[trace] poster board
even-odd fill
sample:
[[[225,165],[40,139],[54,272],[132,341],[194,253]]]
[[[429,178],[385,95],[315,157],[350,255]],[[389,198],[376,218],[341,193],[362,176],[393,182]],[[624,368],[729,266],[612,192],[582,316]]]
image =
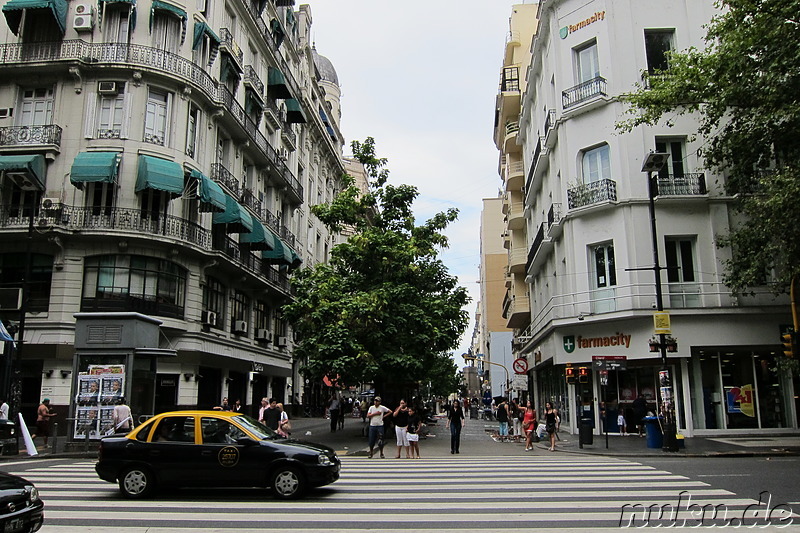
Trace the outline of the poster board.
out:
[[[113,425],[113,406],[124,396],[125,384],[125,365],[89,365],[87,372],[81,372],[78,376],[78,391],[75,398],[75,423],[73,431],[73,438],[77,440],[84,440],[88,432],[89,439],[100,439]]]

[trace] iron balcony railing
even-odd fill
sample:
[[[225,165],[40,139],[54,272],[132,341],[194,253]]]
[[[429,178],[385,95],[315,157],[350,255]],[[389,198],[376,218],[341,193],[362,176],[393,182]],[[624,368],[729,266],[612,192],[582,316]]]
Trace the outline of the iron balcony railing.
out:
[[[240,185],[239,182],[231,172],[221,163],[213,163],[211,166],[211,178],[216,182],[226,187],[230,191],[232,192],[235,197],[239,197],[241,193]]]
[[[250,253],[236,241],[226,235],[215,233],[212,244],[212,249],[222,253],[233,261],[243,266],[252,272],[265,278],[274,285],[285,292],[290,292],[290,284],[289,277],[272,268],[257,255]]]
[[[544,230],[545,228],[545,223],[540,224],[540,225],[536,235],[532,243],[528,253],[526,265],[526,273],[530,270],[531,265],[544,240],[545,234]]]
[[[556,120],[556,113],[554,109],[552,109],[547,111],[547,115],[544,124],[544,130],[545,136],[554,125]]]
[[[244,187],[242,191],[241,198],[241,202],[244,206],[248,207],[260,217],[258,218],[262,218],[262,201],[258,199],[254,191],[246,187]]]
[[[561,203],[554,203],[550,206],[547,217],[547,221],[548,227],[560,223],[562,214],[561,213]]]
[[[706,186],[705,177],[703,173],[686,173],[679,176],[672,175],[664,176],[659,175],[656,180],[656,188],[655,195],[660,196],[693,195],[704,195],[708,192]]]
[[[228,28],[222,28],[219,30],[220,46],[225,48],[238,62],[241,66],[243,59],[243,53],[241,49],[235,41],[231,33]]]
[[[257,74],[254,68],[250,65],[244,65],[244,76],[243,80],[245,84],[251,85],[253,89],[259,96],[263,96],[264,92],[264,85],[260,78]]]
[[[562,96],[562,104],[564,109],[574,106],[582,102],[598,96],[607,96],[607,82],[605,78],[598,76],[589,80],[563,91]]]
[[[291,123],[284,121],[281,126],[281,135],[285,142],[289,143],[293,148],[297,146],[296,135],[292,128]]]
[[[257,124],[245,114],[244,109],[225,86],[213,79],[203,67],[184,57],[156,48],[132,44],[102,43],[91,43],[81,40],[64,40],[66,41],[35,43],[10,43],[0,44],[0,65],[7,66],[17,63],[46,63],[50,64],[60,62],[80,62],[93,65],[108,63],[114,66],[137,66],[167,72],[171,77],[190,82],[199,88],[216,104],[228,110],[253,143],[273,167],[277,175],[285,180],[290,189],[300,201],[303,197],[303,187],[284,162],[280,160],[275,149],[259,130]],[[283,65],[283,72],[295,95],[301,95],[288,69]]]
[[[49,145],[60,146],[62,133],[62,129],[59,125],[49,125],[13,126],[0,127],[0,146],[18,146],[41,145]]]
[[[606,201],[617,201],[616,181],[608,179],[598,180],[598,181],[585,184],[572,188],[567,191],[568,199],[568,208],[573,209]]]

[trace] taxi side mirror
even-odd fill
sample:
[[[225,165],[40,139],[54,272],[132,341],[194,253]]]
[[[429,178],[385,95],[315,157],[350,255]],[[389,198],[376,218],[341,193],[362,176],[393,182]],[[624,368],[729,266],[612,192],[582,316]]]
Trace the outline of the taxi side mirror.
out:
[[[251,446],[256,444],[259,442],[247,436],[244,436],[237,439],[237,444],[244,446]]]

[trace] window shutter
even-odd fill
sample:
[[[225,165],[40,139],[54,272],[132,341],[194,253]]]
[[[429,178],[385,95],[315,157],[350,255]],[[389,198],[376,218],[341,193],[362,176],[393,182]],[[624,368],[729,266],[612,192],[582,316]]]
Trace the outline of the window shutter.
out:
[[[85,127],[84,137],[88,139],[92,139],[95,137],[97,126],[97,119],[96,114],[98,97],[96,92],[93,91],[87,95],[86,102]]]
[[[120,135],[122,139],[127,139],[129,136],[129,127],[132,114],[132,96],[127,90],[124,95],[124,101],[123,105],[124,113],[121,129]]]

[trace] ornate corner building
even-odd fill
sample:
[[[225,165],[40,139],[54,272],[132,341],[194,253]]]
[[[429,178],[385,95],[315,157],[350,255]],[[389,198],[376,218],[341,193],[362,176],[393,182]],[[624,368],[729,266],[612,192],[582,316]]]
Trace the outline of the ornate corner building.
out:
[[[310,212],[309,206],[330,200],[340,187],[343,166],[338,80],[333,65],[313,48],[310,38],[312,19],[309,6],[294,7],[294,0],[86,0],[6,0],[0,22],[0,265],[1,319],[23,326],[24,342],[4,375],[7,388],[13,373],[21,379],[22,411],[29,420],[43,394],[66,415],[103,417],[115,380],[101,378],[98,397],[79,400],[79,391],[97,386],[89,376],[123,374],[122,389],[136,415],[148,415],[177,407],[211,408],[226,396],[252,411],[266,395],[292,405],[300,402],[305,393],[292,352],[293,334],[279,310],[292,296],[289,273],[299,266],[325,261],[337,239]]]

